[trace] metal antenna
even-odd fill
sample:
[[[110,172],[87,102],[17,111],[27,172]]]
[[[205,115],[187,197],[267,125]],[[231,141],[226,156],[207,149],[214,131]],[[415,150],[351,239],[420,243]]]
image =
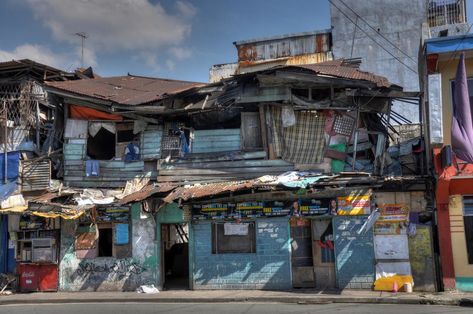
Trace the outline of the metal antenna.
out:
[[[88,37],[88,34],[84,32],[78,32],[74,34],[82,39],[81,40],[81,67],[84,67],[84,47],[85,39],[89,38]]]

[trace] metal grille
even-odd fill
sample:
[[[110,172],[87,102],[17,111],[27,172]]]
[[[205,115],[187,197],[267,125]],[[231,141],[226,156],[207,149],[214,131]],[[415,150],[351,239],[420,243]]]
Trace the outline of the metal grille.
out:
[[[355,121],[356,120],[351,117],[347,116],[336,116],[333,125],[333,131],[337,134],[343,135],[346,136],[351,136],[354,127]]]
[[[429,26],[432,27],[454,24],[459,23],[466,23],[465,6],[465,0],[429,0],[428,14]]]
[[[18,150],[18,145],[26,140],[30,139],[32,129],[41,129],[41,123],[39,117],[39,103],[40,99],[44,99],[45,95],[41,87],[32,81],[25,80],[20,82],[4,82],[0,83],[0,131],[1,144],[0,151],[4,151],[5,145],[7,145],[7,151]]]

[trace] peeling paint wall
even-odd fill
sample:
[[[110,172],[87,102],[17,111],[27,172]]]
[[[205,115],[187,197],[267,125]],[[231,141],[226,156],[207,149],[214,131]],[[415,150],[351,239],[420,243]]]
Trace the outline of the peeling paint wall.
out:
[[[131,239],[132,243],[132,257],[128,258],[120,259],[112,257],[102,257],[87,259],[77,259],[74,248],[76,221],[63,221],[61,229],[61,246],[59,290],[64,291],[131,291],[144,284],[156,284],[157,263],[155,243],[155,223],[153,217],[147,213],[141,212],[141,205],[137,203],[132,206],[132,235]]]

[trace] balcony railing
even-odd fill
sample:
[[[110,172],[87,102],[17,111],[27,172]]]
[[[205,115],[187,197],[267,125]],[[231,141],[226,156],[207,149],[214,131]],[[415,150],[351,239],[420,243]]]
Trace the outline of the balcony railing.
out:
[[[429,0],[428,5],[428,16],[429,26],[432,27],[461,23],[466,23],[466,7],[465,0]]]

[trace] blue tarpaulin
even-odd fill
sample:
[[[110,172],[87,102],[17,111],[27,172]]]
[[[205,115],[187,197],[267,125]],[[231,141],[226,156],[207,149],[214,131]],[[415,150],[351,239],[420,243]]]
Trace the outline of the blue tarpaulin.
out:
[[[426,54],[445,53],[457,51],[461,51],[473,49],[473,38],[471,33],[467,35],[458,36],[452,37],[444,37],[428,40],[426,42]]]
[[[7,177],[8,181],[14,181],[18,178],[19,174],[19,161],[20,153],[17,151],[13,152],[8,152],[7,155]],[[3,184],[5,176],[5,155],[2,153],[0,153],[0,184]]]

